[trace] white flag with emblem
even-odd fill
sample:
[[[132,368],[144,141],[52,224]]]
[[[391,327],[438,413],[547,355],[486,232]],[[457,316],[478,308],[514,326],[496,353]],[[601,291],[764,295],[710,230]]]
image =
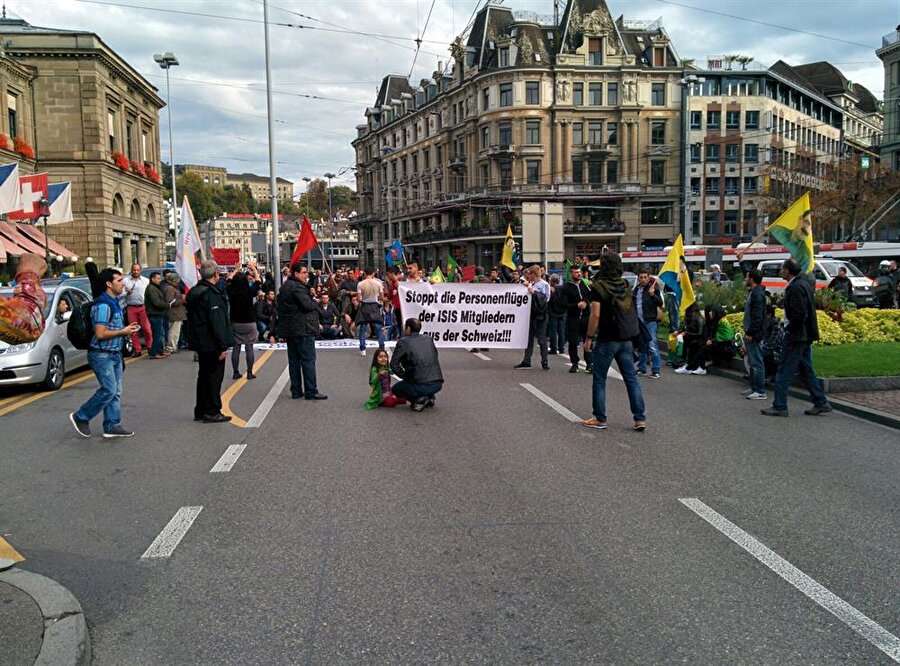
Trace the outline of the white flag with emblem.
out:
[[[196,263],[195,253],[201,249],[199,237],[194,219],[187,196],[183,200],[179,230],[179,236],[176,249],[175,268],[185,285],[191,288],[199,282],[199,274]]]

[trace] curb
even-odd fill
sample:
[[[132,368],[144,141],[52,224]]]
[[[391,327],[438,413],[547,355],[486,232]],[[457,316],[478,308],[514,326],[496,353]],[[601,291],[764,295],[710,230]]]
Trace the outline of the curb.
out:
[[[0,580],[18,589],[32,598],[39,608],[43,617],[44,627],[43,639],[40,651],[34,666],[90,666],[92,657],[88,629],[80,604],[68,589],[49,578],[17,568],[12,569],[0,572]]]

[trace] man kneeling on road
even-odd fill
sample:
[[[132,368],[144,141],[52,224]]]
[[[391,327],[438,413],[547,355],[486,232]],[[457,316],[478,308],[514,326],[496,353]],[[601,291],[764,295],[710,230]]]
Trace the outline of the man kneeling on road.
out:
[[[439,363],[437,350],[430,335],[421,335],[421,320],[414,318],[410,318],[405,321],[404,336],[397,343],[390,365],[391,371],[401,379],[393,388],[393,393],[396,397],[408,400],[413,411],[420,412],[426,407],[433,407],[436,393],[441,390],[444,381]]]

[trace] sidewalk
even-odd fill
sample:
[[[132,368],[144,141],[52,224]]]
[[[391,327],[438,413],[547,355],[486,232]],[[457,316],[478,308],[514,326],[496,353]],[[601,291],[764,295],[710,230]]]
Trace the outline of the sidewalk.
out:
[[[91,662],[90,642],[87,628],[80,604],[68,590],[49,578],[14,567],[0,572],[0,653],[4,666],[88,666]]]

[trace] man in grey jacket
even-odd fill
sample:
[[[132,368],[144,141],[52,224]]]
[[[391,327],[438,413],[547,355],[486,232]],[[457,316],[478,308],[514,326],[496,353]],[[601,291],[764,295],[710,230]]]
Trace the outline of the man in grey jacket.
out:
[[[439,363],[437,350],[431,337],[421,334],[421,320],[414,318],[410,318],[405,321],[404,335],[397,344],[390,365],[391,371],[402,379],[393,386],[393,393],[396,397],[408,400],[413,411],[420,412],[426,407],[433,407],[435,402],[435,394],[441,390],[444,381]]]

